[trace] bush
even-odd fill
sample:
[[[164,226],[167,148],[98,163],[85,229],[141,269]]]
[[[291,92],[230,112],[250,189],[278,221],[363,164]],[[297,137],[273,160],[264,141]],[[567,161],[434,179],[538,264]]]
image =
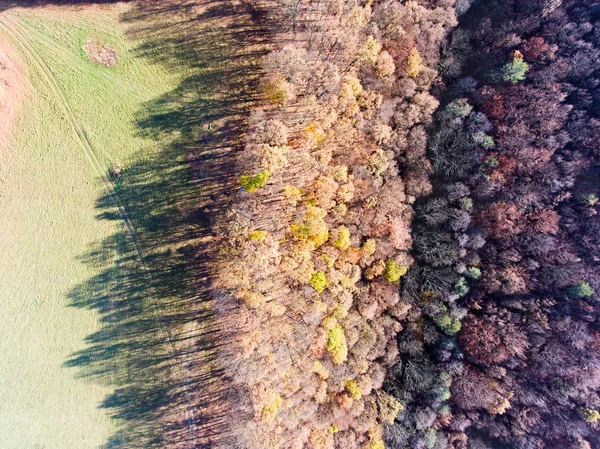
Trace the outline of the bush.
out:
[[[256,190],[265,186],[267,182],[271,175],[271,173],[268,169],[263,171],[254,176],[248,175],[242,175],[240,181],[242,188],[249,193],[251,193]]]
[[[319,361],[315,361],[313,365],[313,367],[312,372],[318,375],[321,379],[326,380],[329,378],[329,373],[328,371],[323,364]]]
[[[492,136],[486,135],[483,139],[481,143],[482,147],[487,150],[491,149],[495,147],[495,142]]]
[[[590,193],[588,194],[583,195],[579,198],[579,202],[584,205],[589,206],[594,206],[598,203],[599,199],[597,195]]]
[[[432,449],[434,448],[437,441],[437,433],[435,429],[431,428],[430,428],[426,430],[424,434],[425,438],[425,444],[427,449]]]

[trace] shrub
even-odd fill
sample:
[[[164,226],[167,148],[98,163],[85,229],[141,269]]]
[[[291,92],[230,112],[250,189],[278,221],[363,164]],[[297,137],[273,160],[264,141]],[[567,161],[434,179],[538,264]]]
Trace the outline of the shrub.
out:
[[[595,291],[587,282],[583,281],[579,281],[577,284],[570,288],[568,292],[569,296],[573,296],[581,298],[588,297],[594,295]]]
[[[376,65],[376,72],[380,77],[384,78],[389,77],[394,74],[396,68],[395,66],[393,57],[386,51],[383,51],[378,54]]]
[[[348,350],[346,343],[346,340],[344,332],[340,324],[336,323],[332,328],[328,330],[327,339],[327,349],[332,357],[334,364],[340,364],[345,362],[347,358]]]
[[[266,102],[276,105],[282,105],[289,101],[294,97],[293,86],[282,77],[279,74],[278,76],[274,76],[264,82],[262,88],[263,94]]]
[[[396,263],[393,259],[389,259],[386,263],[386,268],[384,274],[385,279],[389,282],[398,282],[401,276],[405,275],[408,270],[406,266],[401,266]]]
[[[431,428],[429,428],[424,432],[425,440],[425,445],[427,449],[432,449],[434,448],[437,441],[437,433],[435,429]]]
[[[328,283],[327,279],[324,272],[320,271],[315,271],[311,276],[309,283],[319,294],[327,287]]]
[[[470,114],[473,109],[473,107],[466,98],[458,98],[449,103],[444,110],[440,114],[440,119],[448,122],[456,120],[458,118],[462,119],[466,118]]]
[[[240,182],[243,189],[249,193],[251,193],[257,189],[264,187],[271,175],[271,173],[268,169],[263,171],[254,176],[248,175],[242,175]]]

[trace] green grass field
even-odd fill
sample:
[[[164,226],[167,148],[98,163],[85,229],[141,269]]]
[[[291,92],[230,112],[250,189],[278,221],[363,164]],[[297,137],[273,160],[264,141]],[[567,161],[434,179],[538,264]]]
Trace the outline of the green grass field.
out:
[[[14,31],[7,33],[27,65],[29,90],[14,129],[7,165],[0,173],[0,447],[4,449],[82,449],[106,447],[163,447],[159,437],[153,434],[164,394],[154,388],[167,368],[168,350],[155,343],[163,340],[153,321],[150,301],[168,301],[178,294],[176,288],[148,296],[148,276],[143,274],[132,245],[111,201],[98,169],[88,158],[81,141],[83,132],[102,170],[107,171],[111,164],[119,161],[126,170],[117,188],[145,252],[162,255],[159,234],[168,232],[171,226],[162,216],[170,211],[170,221],[177,217],[176,203],[185,193],[192,197],[186,169],[181,166],[186,154],[164,155],[165,149],[173,149],[177,133],[141,132],[139,123],[146,119],[148,108],[160,109],[162,99],[179,85],[189,68],[165,67],[136,52],[142,43],[126,36],[122,5],[105,9],[75,10],[61,8],[8,10],[2,14]],[[119,61],[113,68],[90,63],[81,47],[89,37],[117,46]],[[160,188],[169,189],[166,175],[187,189],[160,193]],[[169,435],[165,417],[159,426]],[[185,269],[175,265],[170,275]],[[146,194],[152,184],[155,194]],[[72,116],[65,109],[65,98]]]

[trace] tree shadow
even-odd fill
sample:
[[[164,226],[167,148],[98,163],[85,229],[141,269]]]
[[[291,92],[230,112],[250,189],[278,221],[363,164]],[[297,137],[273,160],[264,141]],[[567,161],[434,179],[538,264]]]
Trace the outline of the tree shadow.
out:
[[[139,113],[138,126],[140,134],[154,139],[156,146],[133,165],[123,168],[118,178],[113,178],[116,194],[130,220],[131,230],[125,226],[122,216],[109,193],[97,200],[98,219],[114,221],[121,230],[97,244],[81,257],[82,262],[94,267],[97,275],[71,292],[72,307],[96,310],[101,316],[101,329],[86,338],[86,349],[73,354],[66,364],[81,376],[109,386],[113,391],[102,403],[114,420],[117,429],[103,448],[237,448],[232,435],[236,419],[234,404],[239,402],[216,356],[216,351],[224,342],[223,333],[214,319],[211,289],[211,261],[218,249],[218,239],[213,230],[216,214],[227,206],[232,191],[238,188],[231,174],[249,109],[255,103],[260,58],[266,50],[267,33],[260,26],[260,13],[246,5],[227,0],[137,2],[122,18],[131,39],[138,43],[137,54],[187,74],[176,89],[151,102]]]

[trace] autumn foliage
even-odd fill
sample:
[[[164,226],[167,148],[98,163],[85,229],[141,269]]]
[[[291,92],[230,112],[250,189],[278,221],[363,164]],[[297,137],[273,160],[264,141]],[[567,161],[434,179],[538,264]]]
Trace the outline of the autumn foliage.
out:
[[[386,370],[395,360],[398,352],[395,337],[411,307],[402,300],[399,289],[412,261],[411,224],[415,197],[431,192],[431,166],[426,158],[426,130],[439,103],[428,91],[438,79],[439,44],[456,21],[451,5],[439,8],[393,0],[375,4],[332,0],[300,3],[272,2],[267,17],[279,43],[263,59],[264,76],[258,87],[261,100],[251,113],[238,162],[240,187],[232,207],[222,219],[222,232],[228,239],[221,252],[218,285],[222,320],[231,335],[221,354],[245,403],[246,417],[239,423],[239,446],[250,448],[383,448],[383,426],[393,423],[404,405],[382,389]]]
[[[600,80],[600,10],[588,0],[415,0],[278,2],[264,4],[260,16],[273,31],[273,45],[262,61],[263,76],[257,83],[257,101],[246,124],[236,168],[239,182],[230,208],[224,212],[218,232],[225,237],[218,265],[218,313],[229,338],[221,351],[223,365],[234,381],[243,414],[237,422],[237,448],[398,449],[600,448],[600,328],[598,321],[600,226],[600,151]]]

